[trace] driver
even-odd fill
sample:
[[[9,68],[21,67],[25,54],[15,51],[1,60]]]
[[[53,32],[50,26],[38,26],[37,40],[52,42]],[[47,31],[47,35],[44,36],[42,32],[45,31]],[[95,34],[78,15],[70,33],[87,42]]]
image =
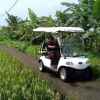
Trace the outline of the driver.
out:
[[[56,63],[54,64],[58,63],[60,56],[60,49],[59,44],[57,40],[58,39],[55,39],[50,33],[48,36],[48,39],[46,43],[44,43],[43,48],[46,48],[47,50],[47,54],[49,59],[50,58],[52,62],[52,64]]]

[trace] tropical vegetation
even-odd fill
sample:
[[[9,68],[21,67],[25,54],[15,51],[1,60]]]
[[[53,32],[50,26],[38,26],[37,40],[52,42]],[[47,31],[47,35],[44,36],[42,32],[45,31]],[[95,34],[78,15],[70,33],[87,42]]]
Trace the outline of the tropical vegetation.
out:
[[[56,11],[55,17],[50,16],[46,16],[38,17],[35,13],[30,7],[28,10],[28,16],[24,21],[23,19],[9,13],[7,13],[7,19],[6,17],[7,25],[8,26],[2,26],[0,29],[0,44],[6,45],[9,46],[14,47],[23,52],[31,55],[35,58],[38,54],[39,47],[40,45],[43,41],[45,37],[43,34],[41,36],[39,33],[33,32],[33,29],[39,27],[50,27],[54,26],[79,27],[83,28],[86,31],[82,34],[79,34],[71,37],[70,41],[72,44],[74,40],[75,41],[80,51],[86,53],[89,58],[92,65],[93,72],[96,77],[96,78],[100,78],[100,0],[80,0],[76,3],[70,3],[66,1],[67,2],[62,2],[61,5],[66,7],[64,8],[67,8],[62,11]],[[57,99],[54,99],[56,94],[54,92],[49,86],[47,81],[41,80],[39,79],[37,75],[35,76],[30,69],[24,68],[24,65],[14,58],[12,60],[12,57],[4,52],[0,51],[0,82],[1,80],[0,84],[0,99],[5,100],[9,98],[9,100],[31,100],[33,99],[31,98],[36,98],[32,100],[55,100]],[[42,97],[44,99],[39,99]]]

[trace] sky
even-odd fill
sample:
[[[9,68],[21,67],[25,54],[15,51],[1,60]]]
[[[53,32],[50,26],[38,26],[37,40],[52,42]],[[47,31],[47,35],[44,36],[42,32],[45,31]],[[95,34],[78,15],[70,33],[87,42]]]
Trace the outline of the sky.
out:
[[[65,1],[70,2],[77,2],[77,0],[18,0],[18,1],[17,3],[9,13],[20,17],[23,19],[26,19],[24,18],[28,17],[28,8],[30,8],[39,16],[47,16],[51,15],[54,16],[57,10],[62,10],[60,11],[64,10],[64,6],[61,5],[61,2],[67,2]],[[16,0],[0,0],[0,26],[5,25],[6,25],[5,17],[6,18],[5,12],[8,11],[9,8],[14,4]]]

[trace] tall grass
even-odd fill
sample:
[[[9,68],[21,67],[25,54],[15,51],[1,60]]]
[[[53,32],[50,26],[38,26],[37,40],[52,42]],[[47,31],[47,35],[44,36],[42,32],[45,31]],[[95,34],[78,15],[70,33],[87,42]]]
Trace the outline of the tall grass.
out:
[[[12,57],[6,53],[2,51],[0,51],[0,100],[60,100],[60,95],[57,95],[59,97],[56,97],[56,94],[58,94],[54,92],[53,89],[48,82],[44,80],[40,80],[37,74],[36,76],[32,71],[32,70],[26,67],[21,63],[13,57]],[[56,99],[57,98],[59,99]]]
[[[89,54],[91,55],[89,56],[92,69],[93,75],[96,79],[100,79],[100,56],[96,55]]]
[[[23,41],[17,41],[7,40],[3,40],[5,41],[0,41],[1,46],[2,45],[5,45],[9,47],[13,47],[18,49],[18,50],[28,54],[34,57],[37,57],[39,49],[39,45],[32,45],[31,43]]]

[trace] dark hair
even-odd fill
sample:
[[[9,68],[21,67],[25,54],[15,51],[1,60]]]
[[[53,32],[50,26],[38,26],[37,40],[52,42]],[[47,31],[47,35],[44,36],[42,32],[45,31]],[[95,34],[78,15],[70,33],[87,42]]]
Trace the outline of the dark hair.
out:
[[[48,36],[48,39],[54,40],[54,38],[50,33]]]

